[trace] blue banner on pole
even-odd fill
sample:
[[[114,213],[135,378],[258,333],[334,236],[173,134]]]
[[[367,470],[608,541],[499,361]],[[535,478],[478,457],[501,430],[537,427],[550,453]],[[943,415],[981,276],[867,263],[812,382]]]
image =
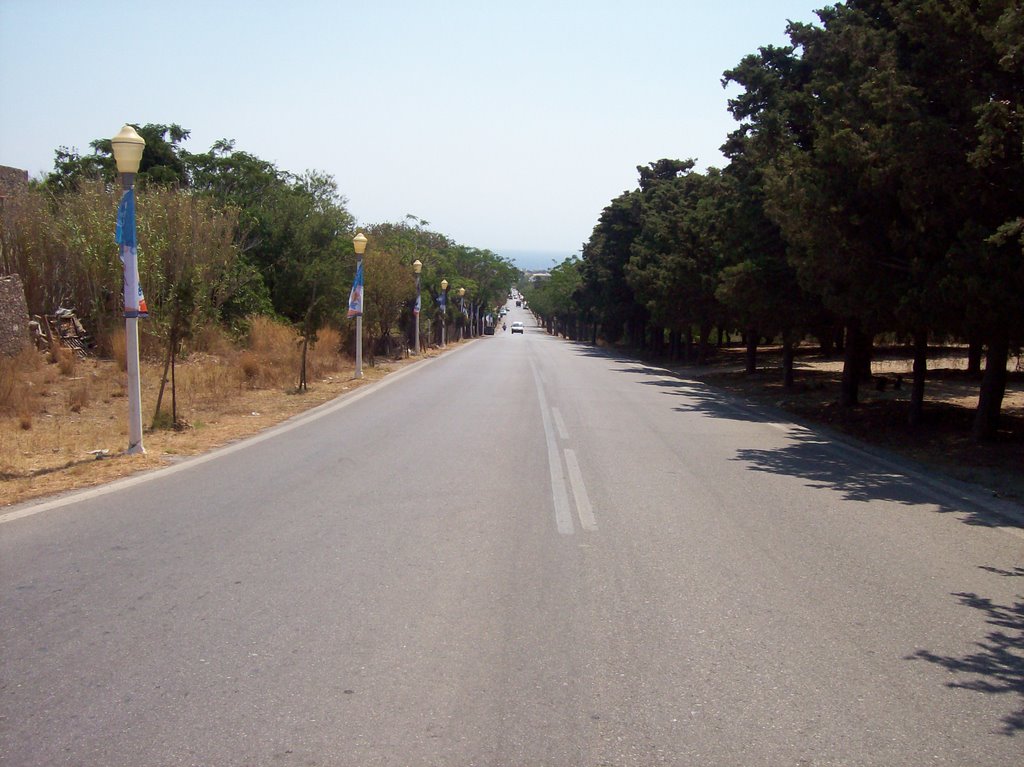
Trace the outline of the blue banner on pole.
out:
[[[148,317],[148,309],[138,275],[135,198],[133,189],[128,189],[124,193],[119,204],[115,232],[115,240],[121,247],[120,256],[123,264],[124,310],[124,317]]]
[[[361,258],[358,263],[354,282],[349,296],[347,316],[349,318],[360,316],[363,314],[363,263]]]

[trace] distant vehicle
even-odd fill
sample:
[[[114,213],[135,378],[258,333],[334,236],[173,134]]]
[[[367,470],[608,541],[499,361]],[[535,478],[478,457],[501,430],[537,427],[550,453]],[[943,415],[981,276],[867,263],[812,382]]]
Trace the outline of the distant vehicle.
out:
[[[513,334],[517,333],[524,334],[524,324],[518,321],[512,323],[511,330]]]
[[[516,306],[518,307],[521,307],[522,303],[521,300],[517,300],[516,302]]]
[[[484,334],[487,335],[494,335],[495,331],[494,327],[490,325],[486,325],[484,329]]]

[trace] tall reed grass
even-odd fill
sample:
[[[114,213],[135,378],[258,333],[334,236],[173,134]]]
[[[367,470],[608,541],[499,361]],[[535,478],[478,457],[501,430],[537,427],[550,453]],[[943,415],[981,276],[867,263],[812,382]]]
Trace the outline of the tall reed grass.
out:
[[[14,356],[0,356],[0,414],[21,416],[32,411],[32,400],[31,379],[43,365],[42,357],[33,350],[26,350]]]

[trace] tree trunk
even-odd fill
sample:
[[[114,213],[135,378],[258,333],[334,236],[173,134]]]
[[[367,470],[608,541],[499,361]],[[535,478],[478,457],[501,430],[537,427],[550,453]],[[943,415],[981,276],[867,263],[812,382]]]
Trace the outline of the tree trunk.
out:
[[[782,335],[783,349],[783,369],[784,387],[790,390],[794,385],[794,375],[793,371],[794,361],[794,343],[790,332],[784,331]]]
[[[859,401],[859,387],[863,366],[862,360],[866,343],[866,338],[857,320],[851,320],[847,327],[840,397],[840,405],[844,408],[855,407]]]
[[[826,330],[822,330],[818,332],[817,336],[819,344],[819,352],[824,357],[831,357],[835,352],[835,339],[834,332],[830,327]]]
[[[981,367],[981,363],[983,352],[983,340],[976,334],[971,334],[968,341],[968,358],[967,373],[980,379],[982,375]]]
[[[153,418],[151,424],[151,428],[156,428],[162,404],[162,400],[168,379],[168,373],[170,368],[171,352],[171,348],[169,344],[167,351],[155,408]]]
[[[698,366],[702,366],[707,363],[710,341],[711,326],[710,322],[703,322],[700,327],[700,335],[698,351],[698,358],[697,362]]]
[[[178,343],[176,337],[172,341],[171,364],[171,386],[172,408],[172,426],[176,431],[179,427],[179,423],[177,415],[176,394],[176,356]]]
[[[859,354],[859,363],[860,383],[870,385],[872,378],[872,360],[874,351],[873,342],[873,337],[866,334],[861,337],[861,346]]]
[[[673,361],[677,361],[681,358],[683,345],[682,342],[682,333],[678,330],[675,329],[670,331],[670,356]]]
[[[913,377],[912,392],[908,417],[909,425],[913,428],[920,426],[923,418],[923,408],[927,367],[927,347],[928,333],[926,329],[916,329],[913,336],[914,344]]]
[[[153,418],[150,428],[155,428],[158,421],[162,405],[162,401],[168,380],[168,373],[171,368],[172,364],[176,339],[175,326],[171,325],[169,343],[166,356]],[[174,386],[172,383],[172,399],[174,399]]]
[[[979,441],[989,441],[996,437],[1002,402],[1005,392],[1007,377],[1007,364],[1009,353],[1008,337],[1005,330],[1001,330],[994,338],[990,339],[986,356],[985,370],[981,385],[978,404],[973,425],[973,437]]]
[[[302,340],[301,365],[300,378],[298,389],[301,393],[307,391],[307,377],[306,379],[308,336],[304,336]]]
[[[650,342],[651,350],[654,356],[660,358],[664,356],[665,347],[664,328],[658,325],[650,327]]]
[[[751,375],[757,373],[757,350],[759,335],[756,329],[748,327],[745,333],[746,341],[746,374]]]

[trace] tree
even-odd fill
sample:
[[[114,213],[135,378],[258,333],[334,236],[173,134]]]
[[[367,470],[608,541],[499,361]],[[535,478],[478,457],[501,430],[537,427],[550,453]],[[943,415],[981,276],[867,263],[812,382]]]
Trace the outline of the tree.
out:
[[[641,193],[635,190],[625,192],[614,199],[604,208],[590,237],[581,250],[582,262],[580,269],[583,282],[581,289],[587,294],[590,309],[600,329],[600,336],[610,343],[619,343],[627,330],[632,341],[641,337],[646,320],[646,310],[636,299],[632,288],[626,278],[626,265],[630,259],[632,246],[640,231],[641,223]]]
[[[219,321],[219,310],[237,287],[233,277],[238,251],[234,238],[237,226],[237,212],[233,209],[216,209],[208,198],[198,197],[186,191],[150,187],[140,198],[140,239],[155,268],[146,274],[146,291],[151,310],[149,323],[152,333],[163,339],[166,345],[164,369],[153,418],[154,427],[160,422],[163,397],[169,373],[171,386],[171,425],[177,427],[179,422],[176,393],[175,362],[183,341],[190,337],[198,326]]]
[[[262,244],[265,254],[274,256],[275,260],[266,266],[275,310],[295,325],[303,344],[297,390],[306,391],[306,354],[309,346],[316,343],[318,329],[331,317],[337,318],[346,301],[355,259],[351,244],[353,221],[332,177],[316,172],[308,172],[301,176],[293,177],[287,186],[274,188],[265,210],[269,218],[265,230],[267,240]]]
[[[783,347],[783,384],[788,388],[793,385],[793,365],[795,344],[804,330],[813,326],[824,310],[799,285],[796,272],[788,260],[788,245],[778,227],[766,214],[762,174],[748,149],[750,140],[734,133],[723,149],[731,161],[724,171],[723,215],[728,224],[722,230],[723,266],[715,296],[743,328],[747,347],[746,372],[755,373],[757,343],[761,336],[781,335]]]
[[[389,354],[392,328],[396,327],[404,309],[408,307],[414,296],[414,283],[411,269],[398,254],[376,240],[372,228],[364,258],[365,289],[364,296],[364,320],[363,327],[368,336],[367,348],[370,352],[371,365],[376,353]]]
[[[181,144],[189,138],[190,132],[178,125],[147,124],[133,126],[146,143],[136,180],[141,188],[149,184],[187,186],[189,182],[184,150]],[[117,172],[110,138],[101,138],[89,142],[93,154],[83,156],[75,149],[62,147],[55,151],[55,169],[47,176],[44,183],[55,195],[75,191],[82,182],[100,180],[111,182],[116,180]]]
[[[579,258],[569,257],[552,269],[549,278],[535,280],[527,289],[524,294],[532,311],[544,319],[547,330],[552,333],[560,333],[574,339],[578,338],[578,324],[579,308],[575,302],[575,294],[582,282]]]
[[[664,328],[672,330],[676,337],[686,332],[688,340],[695,325],[701,331],[697,364],[704,364],[708,354],[711,328],[721,317],[721,306],[715,296],[721,265],[721,213],[722,179],[720,171],[713,169],[704,174],[693,172],[694,161],[662,160],[640,169],[641,225],[625,273],[638,300],[643,302],[654,328],[655,344],[660,347]]]

